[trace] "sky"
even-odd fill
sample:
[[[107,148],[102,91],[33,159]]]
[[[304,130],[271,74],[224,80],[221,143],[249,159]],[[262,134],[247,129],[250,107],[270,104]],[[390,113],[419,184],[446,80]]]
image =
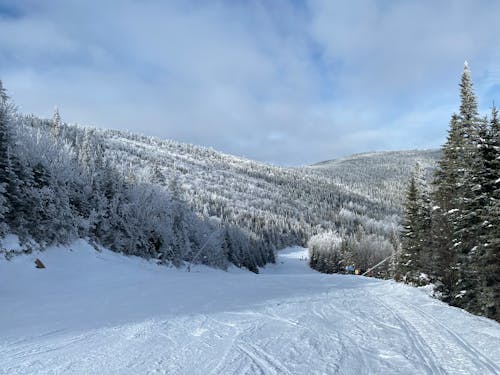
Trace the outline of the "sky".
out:
[[[71,0],[0,0],[0,78],[20,111],[50,118],[57,105],[64,122],[107,128],[120,129],[210,147],[225,152],[283,166],[303,165],[361,152],[439,147],[444,142],[451,114],[459,108],[458,85],[465,59],[469,62],[481,109],[486,114],[495,98],[500,102],[500,1],[488,0],[463,1],[315,0],[170,0],[75,1]]]

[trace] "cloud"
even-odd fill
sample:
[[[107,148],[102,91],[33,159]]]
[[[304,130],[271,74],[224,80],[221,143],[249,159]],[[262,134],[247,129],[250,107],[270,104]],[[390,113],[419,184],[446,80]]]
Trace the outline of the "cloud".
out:
[[[58,104],[65,121],[122,129],[209,146],[223,151],[284,165],[304,164],[366,150],[413,148],[410,141],[414,139],[417,147],[435,146],[444,139],[451,108],[457,104],[457,85],[463,59],[470,60],[481,101],[492,102],[489,96],[498,93],[498,48],[496,40],[500,30],[494,18],[500,11],[499,5],[492,1],[464,2],[382,2],[371,0],[350,2],[330,1],[192,1],[68,1],[56,0],[49,2],[26,1],[20,6],[6,6],[0,1],[0,73],[16,103],[26,112],[49,116],[54,105]]]

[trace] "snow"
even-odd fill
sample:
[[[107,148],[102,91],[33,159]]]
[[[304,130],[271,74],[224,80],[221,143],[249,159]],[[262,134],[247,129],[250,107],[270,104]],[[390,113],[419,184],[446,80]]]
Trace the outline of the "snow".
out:
[[[292,248],[281,251],[276,264],[267,266],[259,275],[234,268],[227,272],[196,266],[189,272],[157,265],[139,258],[128,257],[105,250],[97,252],[84,241],[77,241],[68,248],[49,248],[46,252],[14,257],[10,261],[0,258],[0,374],[300,374],[446,374],[500,374],[500,324],[446,305],[428,296],[425,291],[392,282],[350,275],[326,275],[317,273],[307,267],[307,249]],[[35,258],[42,260],[47,269],[35,269]]]
[[[20,244],[20,243],[19,239],[17,235],[9,234],[8,233],[5,237],[0,239],[0,244],[1,244],[0,248],[5,249],[11,251],[18,251],[23,249],[23,248]]]

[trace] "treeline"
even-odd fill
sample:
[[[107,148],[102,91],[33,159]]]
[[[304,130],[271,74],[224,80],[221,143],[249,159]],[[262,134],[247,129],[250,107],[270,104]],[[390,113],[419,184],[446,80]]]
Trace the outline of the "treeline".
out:
[[[225,269],[230,262],[257,272],[259,267],[274,261],[273,248],[255,234],[215,218],[207,218],[197,214],[187,204],[177,176],[172,176],[167,180],[156,172],[151,178],[163,179],[168,188],[163,188],[137,178],[133,174],[125,175],[117,170],[112,155],[106,152],[106,144],[98,132],[93,129],[65,125],[61,120],[57,109],[51,122],[31,116],[24,116],[17,113],[0,81],[0,238],[9,233],[16,234],[26,249],[42,249],[49,245],[66,244],[77,238],[86,238],[92,243],[110,248],[111,250],[150,259],[157,259],[158,263],[179,265],[184,262],[201,263]]]
[[[444,301],[472,312],[500,321],[500,122],[497,108],[493,105],[489,118],[480,116],[469,69],[466,64],[461,78],[460,89],[461,103],[459,113],[452,116],[447,140],[442,149],[442,156],[430,187],[426,182],[418,165],[408,185],[405,207],[404,225],[401,238],[402,250],[396,254],[395,279],[416,285],[434,284],[438,296]]]

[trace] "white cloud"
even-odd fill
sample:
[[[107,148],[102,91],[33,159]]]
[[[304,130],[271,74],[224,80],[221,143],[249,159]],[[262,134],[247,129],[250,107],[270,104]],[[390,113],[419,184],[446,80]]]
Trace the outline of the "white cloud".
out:
[[[21,10],[22,17],[0,17],[1,36],[0,69],[7,88],[24,111],[48,116],[56,103],[66,120],[105,127],[120,128],[214,147],[221,150],[281,164],[302,164],[366,150],[410,147],[408,140],[419,139],[419,147],[444,139],[449,115],[442,110],[457,102],[457,86],[462,60],[470,59],[479,94],[493,87],[499,54],[496,42],[500,29],[494,18],[500,5],[490,2],[407,2],[383,3],[376,1],[345,2],[312,0],[303,4],[283,1],[163,2],[159,1],[83,2],[62,0],[43,3],[33,2]]]

